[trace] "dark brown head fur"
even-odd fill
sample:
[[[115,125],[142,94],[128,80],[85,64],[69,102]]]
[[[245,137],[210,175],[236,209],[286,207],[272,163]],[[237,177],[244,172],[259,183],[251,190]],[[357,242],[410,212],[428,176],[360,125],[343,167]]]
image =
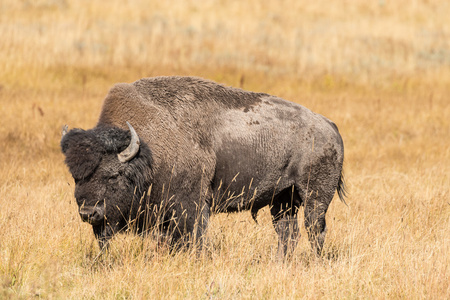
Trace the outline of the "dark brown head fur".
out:
[[[152,173],[151,167],[152,163],[152,156],[150,150],[145,143],[141,144],[138,154],[131,161],[123,163],[119,161],[117,154],[123,151],[131,141],[130,133],[122,129],[113,127],[97,127],[90,130],[74,129],[67,133],[61,140],[61,148],[66,157],[65,161],[76,183],[75,192],[75,197],[80,208],[80,214],[84,220],[94,225],[94,231],[101,242],[127,225],[127,221],[135,219],[136,209],[131,204],[135,199],[137,204],[140,198],[145,194],[150,184]],[[91,220],[84,219],[83,215],[90,209],[102,217],[101,219]]]

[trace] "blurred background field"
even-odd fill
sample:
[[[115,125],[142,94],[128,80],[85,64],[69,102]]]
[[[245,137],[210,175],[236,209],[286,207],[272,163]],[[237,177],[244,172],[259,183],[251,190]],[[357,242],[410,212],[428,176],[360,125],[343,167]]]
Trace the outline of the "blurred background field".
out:
[[[292,1],[179,1],[126,1],[0,0],[0,9],[0,281],[0,298],[72,298],[76,299],[157,298],[225,299],[248,298],[365,298],[446,299],[450,298],[450,61],[450,4],[446,1]],[[327,214],[328,234],[322,260],[312,257],[304,230],[301,241],[292,260],[284,264],[275,261],[276,239],[267,210],[260,213],[257,226],[248,212],[213,217],[208,235],[208,245],[200,259],[187,253],[169,255],[152,240],[123,235],[114,240],[111,253],[100,259],[90,226],[81,222],[73,196],[74,183],[63,162],[59,147],[61,125],[88,128],[94,127],[106,92],[115,82],[131,82],[143,77],[160,75],[195,75],[249,90],[270,93],[301,104],[332,119],[338,126],[345,142],[345,172],[349,188],[348,207],[335,198]]]

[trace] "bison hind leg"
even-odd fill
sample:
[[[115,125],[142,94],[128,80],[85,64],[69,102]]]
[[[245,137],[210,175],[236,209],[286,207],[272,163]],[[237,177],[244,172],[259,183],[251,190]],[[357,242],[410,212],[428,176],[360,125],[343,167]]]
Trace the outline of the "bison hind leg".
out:
[[[278,258],[283,259],[292,254],[297,244],[300,237],[299,228],[297,218],[298,209],[302,203],[297,189],[293,186],[283,190],[274,197],[270,210],[272,218],[272,222],[278,237]]]
[[[304,201],[304,218],[305,226],[312,249],[319,257],[322,253],[324,243],[327,230],[326,221],[326,213],[336,191],[338,187],[342,195],[344,195],[342,191],[343,182],[341,178],[341,166],[336,167],[331,164],[324,164],[320,165],[313,165],[311,168],[311,172],[305,180],[304,188],[301,189],[301,196]]]

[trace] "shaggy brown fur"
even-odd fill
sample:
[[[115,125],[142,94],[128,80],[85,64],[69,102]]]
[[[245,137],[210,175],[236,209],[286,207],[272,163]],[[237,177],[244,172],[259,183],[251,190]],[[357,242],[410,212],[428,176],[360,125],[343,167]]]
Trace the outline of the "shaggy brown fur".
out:
[[[210,212],[227,212],[250,210],[255,219],[258,210],[270,204],[274,226],[279,236],[279,250],[281,256],[293,250],[298,240],[297,212],[302,204],[305,208],[305,223],[312,247],[319,252],[322,248],[326,229],[325,214],[336,190],[342,200],[344,195],[342,171],[343,157],[343,142],[335,124],[324,117],[314,113],[304,107],[267,94],[255,93],[228,87],[203,79],[191,77],[157,77],[141,79],[131,84],[121,83],[113,87],[105,99],[97,127],[89,131],[72,130],[62,141],[62,148],[67,157],[67,163],[75,179],[81,177],[95,187],[96,191],[89,190],[83,197],[85,205],[94,206],[104,202],[119,203],[121,212],[126,211],[122,219],[110,211],[105,214],[108,226],[97,230],[97,235],[105,240],[126,225],[125,220],[137,220],[138,231],[142,231],[149,219],[150,212],[164,207],[163,217],[158,220],[162,228],[176,241],[191,241],[200,239],[205,231]],[[126,163],[119,163],[116,157],[104,158],[110,148],[115,155],[123,149],[130,140],[125,121],[130,122],[139,136],[142,148],[134,159]],[[118,173],[136,160],[142,165],[134,178],[120,177],[120,181],[128,181],[123,189],[116,183],[116,195],[103,194],[97,190],[111,190],[110,183],[91,179],[96,177],[99,171],[104,178]],[[139,192],[140,209],[134,209],[132,203],[136,198],[130,188],[134,184]],[[113,135],[111,129],[121,129],[120,134]],[[151,185],[151,194],[141,197]],[[143,210],[146,217],[140,219],[139,212]],[[140,171],[144,180],[137,180]]]

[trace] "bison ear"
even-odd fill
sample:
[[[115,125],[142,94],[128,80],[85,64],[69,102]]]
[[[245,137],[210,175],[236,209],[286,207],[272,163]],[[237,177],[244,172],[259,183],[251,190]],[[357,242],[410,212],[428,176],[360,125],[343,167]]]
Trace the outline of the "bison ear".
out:
[[[100,162],[102,157],[103,149],[94,136],[90,132],[79,129],[73,129],[63,136],[61,143],[61,148],[66,157],[65,162],[69,169],[75,179],[82,179],[88,177],[96,169]]]
[[[68,132],[68,127],[65,127],[68,125],[64,125],[61,133],[62,135],[62,137],[60,143],[61,149],[63,154],[66,154],[68,148],[70,143],[70,142],[74,139],[70,137],[73,135],[81,134],[85,131],[81,129],[74,129]],[[70,133],[69,135],[67,134]]]

